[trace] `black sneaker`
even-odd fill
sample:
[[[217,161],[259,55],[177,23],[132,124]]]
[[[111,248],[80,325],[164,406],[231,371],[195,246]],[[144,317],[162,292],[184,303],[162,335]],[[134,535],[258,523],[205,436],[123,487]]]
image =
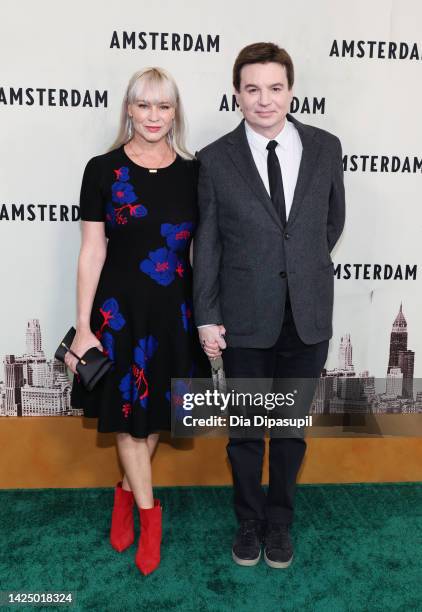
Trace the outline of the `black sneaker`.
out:
[[[289,534],[289,526],[285,524],[272,522],[268,524],[264,540],[265,544],[264,551],[264,558],[267,565],[273,568],[286,568],[291,564],[293,557],[293,548]]]
[[[239,527],[232,549],[232,556],[234,561],[238,564],[244,566],[254,566],[259,562],[261,555],[262,529],[262,523],[258,520],[249,519],[241,521]]]

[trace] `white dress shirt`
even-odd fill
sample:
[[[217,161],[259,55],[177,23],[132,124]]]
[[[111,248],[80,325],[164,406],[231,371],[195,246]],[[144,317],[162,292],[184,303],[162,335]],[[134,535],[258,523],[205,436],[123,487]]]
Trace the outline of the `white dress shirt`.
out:
[[[286,211],[286,220],[288,218],[292,203],[297,180],[302,153],[302,143],[297,130],[293,123],[286,119],[283,128],[278,135],[271,139],[265,137],[253,130],[251,126],[245,121],[245,129],[247,138],[252,154],[257,169],[269,195],[270,193],[267,164],[267,160],[268,152],[266,148],[269,141],[274,140],[279,143],[275,150],[280,164],[282,174]]]
[[[245,121],[245,129],[248,142],[257,169],[268,193],[270,196],[267,162],[268,150],[266,149],[267,145],[270,140],[275,140],[279,143],[275,150],[279,160],[282,175],[286,212],[286,220],[288,218],[292,203],[297,180],[302,153],[303,146],[297,130],[293,123],[286,119],[283,128],[278,135],[271,139],[265,137],[253,130],[249,124]],[[213,325],[213,323],[198,326],[198,328],[207,327]]]

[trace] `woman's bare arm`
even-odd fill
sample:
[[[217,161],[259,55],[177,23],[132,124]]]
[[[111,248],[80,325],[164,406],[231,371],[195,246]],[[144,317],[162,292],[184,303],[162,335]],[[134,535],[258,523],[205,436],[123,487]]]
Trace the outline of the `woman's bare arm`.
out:
[[[71,349],[80,356],[93,346],[103,349],[100,343],[90,328],[90,320],[93,301],[106,256],[107,244],[103,222],[82,221],[82,236],[81,247],[78,261],[77,284],[77,310],[76,333]],[[75,373],[77,360],[68,352],[65,361],[70,369]]]

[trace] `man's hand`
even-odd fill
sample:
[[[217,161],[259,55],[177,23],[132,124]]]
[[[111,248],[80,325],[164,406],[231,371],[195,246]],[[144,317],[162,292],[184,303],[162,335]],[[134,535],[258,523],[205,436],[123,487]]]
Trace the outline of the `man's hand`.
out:
[[[204,327],[200,327],[198,331],[201,345],[208,358],[212,359],[221,356],[221,350],[226,348],[226,343],[224,337],[226,331],[223,325],[208,325]]]

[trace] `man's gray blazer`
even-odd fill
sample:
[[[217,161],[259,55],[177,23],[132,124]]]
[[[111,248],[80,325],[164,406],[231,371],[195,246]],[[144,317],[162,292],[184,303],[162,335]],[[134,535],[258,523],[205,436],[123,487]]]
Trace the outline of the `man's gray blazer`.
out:
[[[334,282],[333,266],[330,253],[342,232],[345,216],[345,203],[341,144],[337,137],[321,129],[306,125],[287,115],[299,132],[303,148],[296,188],[287,223],[284,228],[256,167],[248,144],[243,120],[237,128],[200,151],[199,190],[200,219],[194,242],[193,268],[194,272],[194,313],[197,326],[213,323],[225,325],[227,333],[226,340],[230,347],[269,348],[276,343],[282,327],[286,292],[288,287],[294,320],[299,336],[304,343],[311,344],[329,339],[332,335],[332,317]]]

